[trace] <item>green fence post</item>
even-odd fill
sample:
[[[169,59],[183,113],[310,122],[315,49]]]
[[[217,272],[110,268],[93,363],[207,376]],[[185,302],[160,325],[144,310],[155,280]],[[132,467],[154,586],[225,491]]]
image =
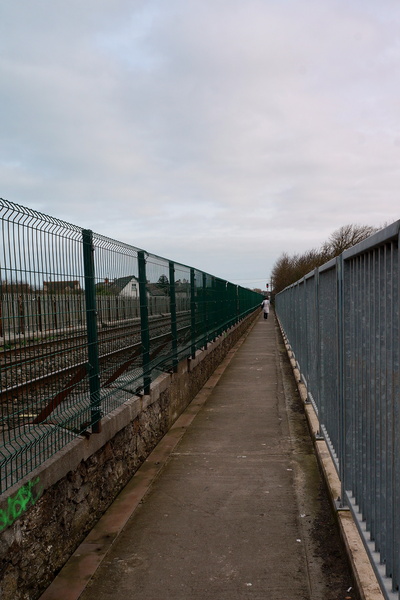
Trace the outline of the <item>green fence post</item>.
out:
[[[169,263],[170,299],[171,328],[172,342],[173,371],[177,372],[178,361],[177,354],[178,343],[177,328],[176,301],[175,271],[174,262],[170,261]]]
[[[206,273],[202,273],[202,283],[203,311],[202,309],[203,317],[203,324],[204,332],[203,337],[205,342],[203,347],[207,348],[208,338],[208,321],[207,298],[207,278]]]
[[[151,378],[150,373],[150,339],[149,328],[148,307],[147,288],[145,251],[138,251],[138,265],[139,287],[140,308],[141,330],[142,354],[142,366],[144,390],[144,394],[148,395],[150,391]]]
[[[82,229],[83,245],[83,253],[85,288],[86,316],[88,345],[88,367],[90,398],[91,421],[92,433],[98,433],[101,431],[101,414],[100,391],[100,375],[99,358],[98,335],[97,318],[96,297],[94,259],[93,232],[90,230]]]
[[[211,339],[215,339],[217,336],[217,297],[216,284],[216,280],[214,276],[212,276],[211,285],[211,291],[212,313],[212,332]]]
[[[217,317],[218,321],[217,332],[217,337],[223,333],[224,327],[223,325],[224,321],[225,312],[226,294],[226,282],[218,278],[217,279]]]
[[[229,327],[233,326],[235,324],[236,320],[236,292],[234,284],[228,283],[229,295],[229,300],[230,318]]]
[[[195,275],[194,270],[192,267],[190,270],[190,280],[191,300],[190,304],[191,310],[191,352],[192,358],[195,358],[196,348],[196,304],[195,299],[196,301],[195,294]]]

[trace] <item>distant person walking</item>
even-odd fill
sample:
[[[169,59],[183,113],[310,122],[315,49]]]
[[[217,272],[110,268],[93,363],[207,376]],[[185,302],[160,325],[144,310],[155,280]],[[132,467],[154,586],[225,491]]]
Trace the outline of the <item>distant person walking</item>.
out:
[[[268,317],[270,307],[270,303],[268,295],[263,301],[261,304],[264,314],[264,319],[267,319]]]

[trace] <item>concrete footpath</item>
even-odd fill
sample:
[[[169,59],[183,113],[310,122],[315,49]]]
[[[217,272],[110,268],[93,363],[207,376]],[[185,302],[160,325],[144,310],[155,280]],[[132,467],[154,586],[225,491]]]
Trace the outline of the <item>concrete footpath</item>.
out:
[[[282,339],[272,312],[269,319],[259,318],[252,329],[238,344],[156,449],[44,595],[42,600],[166,600],[233,600],[237,599],[268,600],[358,600],[346,556],[321,478],[301,401]]]

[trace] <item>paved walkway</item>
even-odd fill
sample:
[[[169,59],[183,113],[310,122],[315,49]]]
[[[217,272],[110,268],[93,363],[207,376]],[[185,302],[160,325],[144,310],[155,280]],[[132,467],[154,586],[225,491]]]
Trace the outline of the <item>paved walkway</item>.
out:
[[[303,411],[273,315],[266,321],[261,317],[225,361],[143,467],[145,473],[153,468],[159,472],[152,482],[139,471],[127,487],[136,499],[128,507],[129,513],[137,505],[125,526],[110,548],[85,589],[79,596],[80,600],[243,600],[329,600],[356,599],[350,575],[346,565],[321,482]],[[45,598],[69,599],[68,591],[73,589],[73,575],[59,579],[59,587]],[[98,530],[96,541],[100,545],[107,535],[107,524]],[[89,579],[91,566],[82,576],[81,567],[72,572]]]

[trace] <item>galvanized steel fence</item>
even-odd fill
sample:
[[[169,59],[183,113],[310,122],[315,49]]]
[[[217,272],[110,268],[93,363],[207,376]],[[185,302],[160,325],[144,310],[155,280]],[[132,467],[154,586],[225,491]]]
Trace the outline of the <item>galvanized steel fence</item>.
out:
[[[4,492],[79,435],[100,430],[102,417],[118,407],[135,393],[148,393],[152,381],[162,372],[176,370],[179,361],[194,354],[259,306],[262,298],[259,294],[188,266],[174,262],[7,201],[0,198],[0,345],[1,367],[0,440],[0,492]]]
[[[322,435],[327,441],[342,484],[342,496],[338,503],[343,507],[347,506],[353,513],[386,598],[399,598],[400,569],[400,423],[399,366],[399,240],[400,220],[312,272],[276,296],[276,312],[292,350],[308,392],[308,398],[313,404],[318,414]]]

